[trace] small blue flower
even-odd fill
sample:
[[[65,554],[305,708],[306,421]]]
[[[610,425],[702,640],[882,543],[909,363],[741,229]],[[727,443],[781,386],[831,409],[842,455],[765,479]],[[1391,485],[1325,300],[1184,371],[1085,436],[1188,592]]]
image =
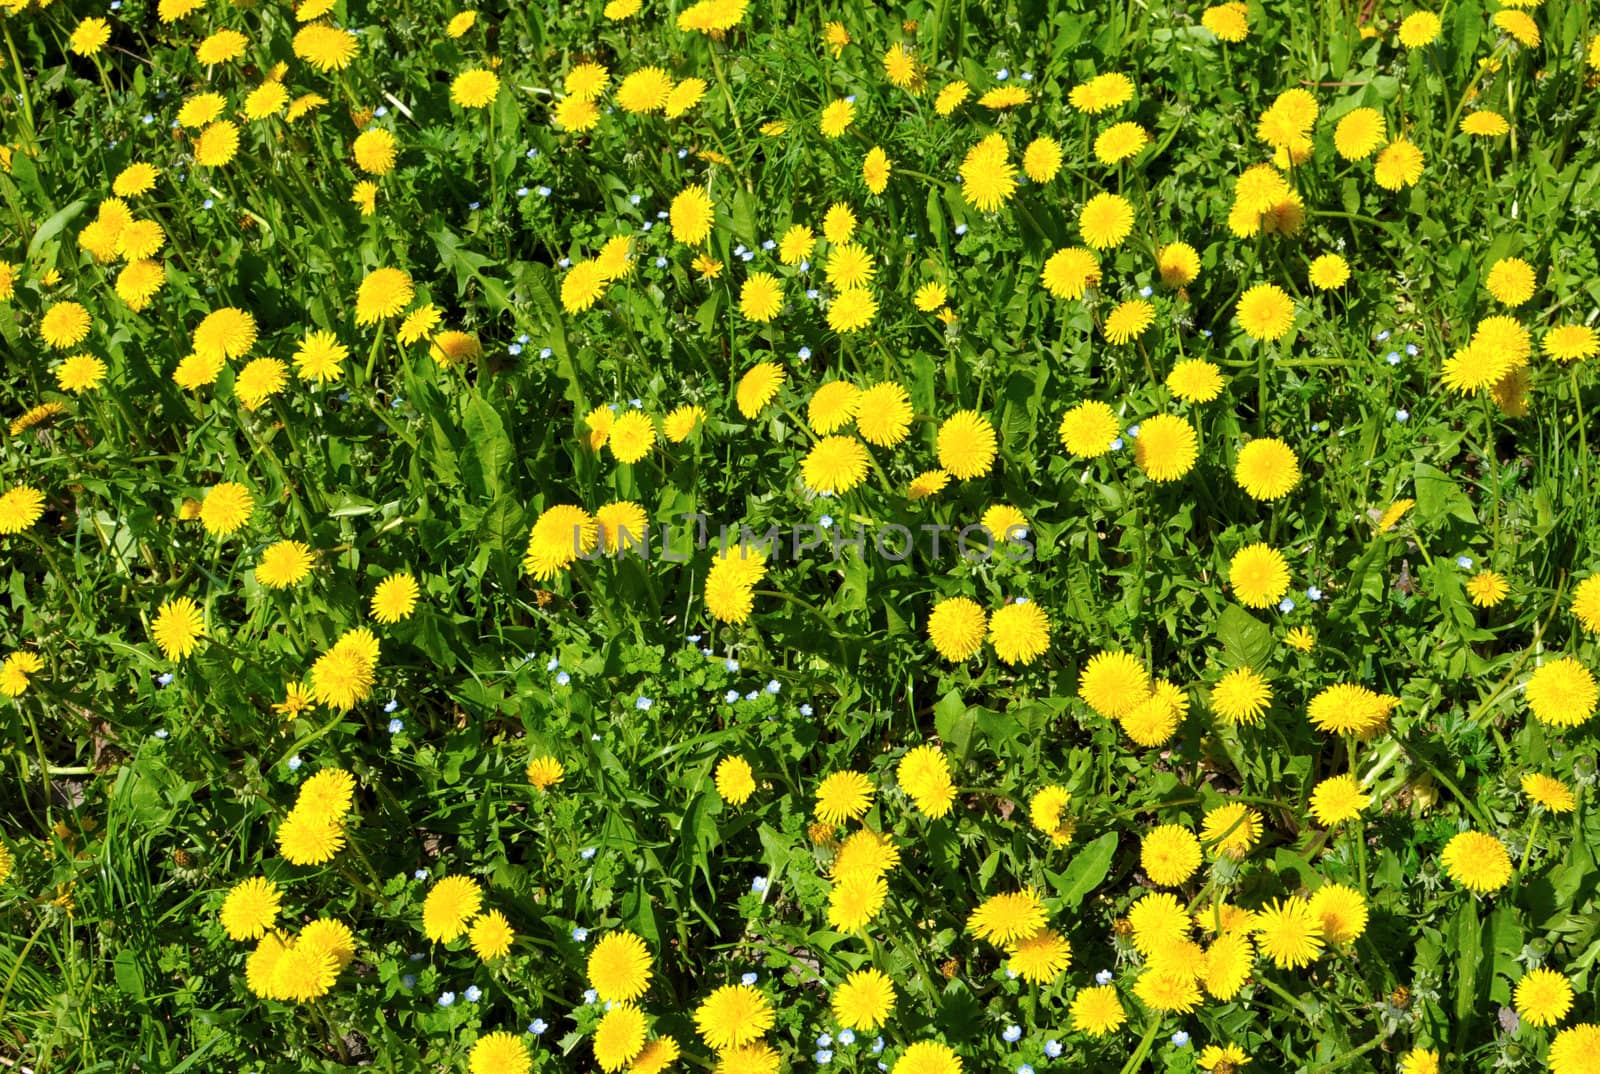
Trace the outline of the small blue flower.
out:
[[[954,231],[957,236],[964,236],[967,231],[967,226],[964,224],[959,224],[955,227]]]
[[[426,958],[426,953],[421,951],[409,953],[408,957],[411,962],[420,962]]]
[[[699,634],[692,634],[687,636],[686,640],[691,644],[697,645],[703,636]]]
[[[885,1042],[881,1036],[875,1038],[872,1047],[873,1054],[877,1054],[882,1052],[885,1046]]]
[[[528,1030],[529,1033],[537,1036],[542,1035],[549,1029],[548,1024],[541,1018],[537,1018],[529,1025]]]
[[[1006,68],[1002,68],[997,71],[995,76],[997,80],[1003,81],[1009,78],[1009,70]]]
[[[1408,410],[1404,409],[1399,409],[1395,411],[1395,419],[1397,422],[1404,423],[1408,421],[1410,416]]]
[[[797,352],[797,356],[803,361],[809,360],[812,354],[811,349],[807,346],[801,346]]]
[[[574,941],[581,943],[586,942],[588,935],[588,929],[580,927],[575,927],[571,934]],[[587,1002],[593,1002],[591,999]]]
[[[763,893],[767,890],[768,884],[768,878],[764,875],[756,875],[751,882],[751,892],[758,894]]]
[[[593,988],[585,990],[584,997],[585,1004],[593,1004],[597,1002],[598,998],[598,992]]]
[[[525,158],[530,160],[539,156],[539,150],[536,148],[531,148],[526,151]]]
[[[481,206],[481,202],[477,201],[469,202],[469,211],[478,211]]]
[[[1278,607],[1281,612],[1286,614],[1293,611],[1296,605],[1291,598],[1285,597],[1279,603]]]
[[[760,976],[755,972],[746,972],[741,977],[741,983],[746,986],[754,986],[757,982]]]
[[[847,95],[846,100],[848,103],[855,104],[855,95]]]
[[[803,703],[800,707],[799,712],[804,716],[809,717],[813,714],[813,710],[809,703]]]
[[[654,260],[655,267],[660,268],[666,267],[668,263],[668,259],[663,256],[659,256]]]
[[[816,1042],[819,1047],[830,1047],[834,1041],[830,1034],[823,1032],[816,1037]]]
[[[808,300],[815,301],[818,299],[820,292],[814,288],[810,288],[806,290],[805,294]]]
[[[734,248],[733,252],[734,256],[741,256],[747,249],[742,242]]]
[[[520,356],[523,350],[522,344],[513,343],[508,345],[507,350],[508,354],[513,357]]]
[[[761,242],[761,248],[766,251],[770,251],[776,247],[776,242],[770,238]]]
[[[1014,1043],[1022,1037],[1022,1028],[1018,1025],[1013,1024],[1007,1026],[1003,1032],[1002,1036],[1005,1041],[1009,1043]]]
[[[553,349],[549,347],[543,347],[540,352],[540,359],[549,359],[553,354]]]
[[[759,691],[751,691],[745,695],[745,700],[750,701],[755,701],[759,696]]]
[[[647,711],[653,706],[653,700],[646,696],[641,695],[636,699],[635,706],[636,710],[641,711]]]
[[[387,106],[379,105],[374,110],[374,117],[381,118],[388,114]]]
[[[287,762],[288,768],[292,771],[296,771],[302,766],[303,762],[299,755],[295,754],[290,757]]]
[[[765,687],[767,694],[776,695],[782,690],[780,684],[775,680],[769,680]]]
[[[547,198],[551,196],[551,188],[542,185],[536,188],[537,193],[542,197]]]
[[[154,736],[158,739],[166,739],[169,735],[168,729],[161,728],[154,731]]]
[[[475,984],[467,988],[464,992],[464,998],[471,1003],[477,1003],[482,996],[482,992]]]
[[[558,260],[558,266],[564,269],[571,267],[571,260],[567,257],[563,257]]]
[[[635,409],[642,409],[642,400],[638,398],[634,398],[630,400],[630,406]]]
[[[384,704],[383,711],[387,714],[392,713],[398,709],[399,705],[397,699],[392,698]]]
[[[454,1003],[456,996],[454,992],[447,991],[440,994],[437,1000],[437,1005],[441,1007],[449,1007]]]
[[[1140,424],[1136,423],[1136,424],[1131,425],[1127,431],[1129,437],[1137,438],[1141,428]]]
[[[645,221],[642,225],[641,230],[645,232],[650,232],[655,225],[653,221]]]
[[[1189,1045],[1190,1039],[1189,1035],[1186,1031],[1179,1030],[1172,1035],[1170,1039],[1173,1044],[1178,1047],[1185,1047]]]
[[[669,213],[666,211],[658,211],[656,215],[656,220],[665,220],[669,218]]]
[[[821,1065],[825,1065],[832,1061],[833,1053],[830,1049],[820,1049],[815,1052],[814,1057],[815,1062]]]
[[[1316,602],[1320,601],[1323,595],[1322,591],[1317,586],[1311,586],[1306,589],[1306,594],[1309,600]]]
[[[1020,76],[1022,80],[1031,82],[1034,77],[1032,72],[1028,71],[1023,71]]]
[[[640,194],[631,194],[629,197],[630,204],[634,206],[638,206],[642,199]]]
[[[212,208],[214,204],[213,199],[209,198],[205,198],[202,204],[203,210],[208,210]]]
[[[552,656],[547,663],[546,668],[547,671],[555,671],[559,666],[559,658],[556,656]]]
[[[1202,329],[1201,332],[1202,336],[1206,338],[1211,338],[1213,334],[1212,330],[1208,329]]]
[[[1465,555],[1457,557],[1456,562],[1458,566],[1464,570],[1470,570],[1473,566],[1473,562],[1472,558]]]
[[[1392,366],[1398,366],[1402,360],[1399,352],[1391,351],[1385,357],[1386,362]]]
[[[404,722],[399,718],[392,718],[388,724],[388,729],[391,734],[398,734],[404,729]]]
[[[1116,437],[1110,445],[1110,451],[1120,451],[1124,446],[1124,440],[1120,437]]]
[[[1034,1068],[1029,1064],[1025,1063],[1018,1066],[1017,1069],[1016,1074],[1034,1074]]]
[[[567,685],[570,681],[571,677],[569,673],[565,671],[560,671],[556,677],[556,683],[561,686]]]
[[[1414,357],[1418,355],[1419,351],[1419,347],[1413,343],[1407,343],[1404,348],[1407,355]]]
[[[1114,978],[1113,972],[1108,969],[1102,969],[1095,974],[1095,980],[1097,984],[1103,986],[1111,983]]]
[[[725,702],[729,704],[737,702],[740,696],[739,692],[735,689],[729,689],[725,695]]]
[[[853,1030],[847,1028],[841,1030],[838,1036],[838,1040],[840,1044],[848,1046],[853,1044],[856,1038]]]
[[[1063,1046],[1058,1040],[1050,1039],[1044,1044],[1044,1050],[1047,1057],[1052,1058],[1058,1058],[1063,1052]]]
[[[589,847],[580,851],[580,855],[583,860],[592,860],[595,856],[597,852],[597,848],[593,847]]]
[[[524,186],[517,188],[516,195],[520,198],[525,198],[530,192],[529,187]],[[541,188],[542,190],[548,188]]]
[[[798,267],[800,273],[804,274],[809,272],[811,267],[810,263],[808,259],[803,259],[800,263]]]
[[[683,159],[687,157],[688,153],[688,149],[679,149],[677,152],[678,159]]]
[[[145,125],[151,125],[155,119],[152,114],[145,114],[140,121]]]
[[[1151,296],[1153,289],[1147,285],[1142,287],[1138,290],[1141,297],[1147,298]]]
[[[419,881],[423,881],[427,879],[429,875],[428,869],[419,868],[413,872],[413,879]]]
[[[417,981],[416,975],[412,974],[407,974],[402,976],[401,981],[402,987],[409,991],[415,988]]]
[[[833,523],[832,516],[824,514],[819,518],[819,525],[825,529],[830,529]]]
[[[740,663],[735,659],[729,658],[725,660],[724,666],[726,670],[730,672],[737,672],[740,668]]]

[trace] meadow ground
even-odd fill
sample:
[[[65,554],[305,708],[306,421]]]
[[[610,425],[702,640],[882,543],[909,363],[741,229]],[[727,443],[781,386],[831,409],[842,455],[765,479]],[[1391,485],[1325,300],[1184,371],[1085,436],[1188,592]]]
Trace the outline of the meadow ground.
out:
[[[1587,2],[1173,3],[1157,0],[555,2],[2,0],[0,583],[0,1066],[43,1072],[336,1071],[847,1073],[1600,1071],[1596,666],[1600,659],[1597,187],[1600,29]]]

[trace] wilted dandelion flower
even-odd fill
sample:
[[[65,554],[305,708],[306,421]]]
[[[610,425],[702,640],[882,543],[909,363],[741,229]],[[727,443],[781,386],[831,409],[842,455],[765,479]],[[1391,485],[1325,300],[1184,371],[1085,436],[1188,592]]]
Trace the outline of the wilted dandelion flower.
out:
[[[1474,831],[1465,831],[1454,836],[1446,845],[1441,855],[1441,864],[1450,878],[1477,893],[1493,891],[1505,886],[1512,874],[1512,863],[1504,844],[1493,836]]]
[[[1046,136],[1040,136],[1031,141],[1023,152],[1022,161],[1023,170],[1029,179],[1036,183],[1048,183],[1059,173],[1063,160],[1063,151],[1059,143],[1053,138]]]
[[[1295,897],[1273,901],[1258,911],[1253,929],[1260,949],[1279,969],[1294,969],[1311,964],[1320,954],[1324,946],[1322,921],[1312,913],[1308,900]]]
[[[1560,814],[1574,811],[1576,804],[1576,799],[1571,789],[1560,781],[1542,774],[1528,773],[1521,778],[1521,789],[1530,799],[1550,812]]]
[[[1533,268],[1522,258],[1503,258],[1496,261],[1490,268],[1485,280],[1485,287],[1497,301],[1507,306],[1514,307],[1524,304],[1532,297],[1538,286]]]
[[[1272,690],[1266,679],[1250,667],[1242,666],[1232,669],[1224,674],[1211,691],[1211,704],[1214,712],[1230,725],[1259,725],[1272,701]]]
[[[1158,886],[1178,886],[1195,873],[1202,861],[1201,846],[1193,833],[1178,825],[1169,824],[1156,827],[1146,834],[1141,841],[1141,866],[1151,881]]]
[[[662,1036],[649,1041],[641,1052],[628,1066],[629,1074],[662,1074],[681,1056],[681,1049],[676,1039],[670,1036]],[[639,0],[630,0],[636,4]]]
[[[1098,285],[1101,278],[1100,265],[1094,253],[1081,247],[1071,247],[1054,252],[1046,261],[1041,272],[1041,281],[1046,291],[1057,298],[1071,300],[1081,298],[1089,287]]]
[[[895,991],[890,978],[879,970],[870,967],[852,972],[834,989],[831,1001],[832,1011],[840,1026],[852,1030],[868,1031],[876,1029],[886,1024],[895,1007]]]
[[[275,923],[281,904],[281,891],[277,884],[265,878],[256,877],[241,882],[230,889],[221,907],[219,918],[225,933],[233,940],[257,939],[266,934]]]
[[[979,939],[1000,946],[1009,946],[1036,935],[1045,928],[1047,921],[1046,909],[1038,892],[1032,886],[1018,892],[1002,893],[989,897],[969,914],[966,929]]]
[[[208,489],[202,501],[199,518],[206,531],[213,536],[226,536],[243,527],[249,520],[255,505],[254,497],[244,485],[233,482],[222,482]]]
[[[1126,1021],[1126,1013],[1113,985],[1105,985],[1080,989],[1074,997],[1069,1009],[1070,1018],[1074,1028],[1093,1037],[1105,1036],[1119,1029]]]
[[[1018,601],[1003,606],[991,615],[989,621],[989,637],[998,658],[1006,665],[1031,664],[1048,650],[1050,641],[1050,620],[1044,611],[1033,601]]]
[[[831,773],[817,787],[814,814],[821,821],[837,825],[849,820],[859,819],[871,809],[874,794],[871,782],[864,774],[850,770]]]
[[[1157,482],[1172,481],[1182,477],[1192,469],[1198,456],[1198,445],[1196,431],[1187,421],[1174,415],[1158,414],[1141,423],[1135,445],[1135,462],[1150,480]]]
[[[454,77],[450,91],[452,101],[463,108],[483,108],[493,102],[498,93],[500,85],[499,77],[492,71],[484,68],[472,68]]]
[[[1523,1021],[1535,1026],[1551,1026],[1563,1020],[1573,1007],[1573,989],[1567,977],[1559,972],[1549,968],[1530,969],[1516,985],[1513,997],[1514,1007]]]
[[[1389,190],[1398,190],[1415,185],[1423,173],[1424,157],[1420,149],[1407,138],[1401,137],[1391,142],[1379,153],[1374,166],[1374,179],[1382,187]]]
[[[267,588],[285,588],[298,583],[308,576],[314,563],[312,552],[306,544],[292,540],[281,540],[265,548],[255,569],[255,576],[258,583]]]
[[[1108,342],[1117,345],[1129,343],[1145,331],[1154,320],[1154,306],[1140,298],[1119,303],[1107,317],[1104,326],[1104,333]]]
[[[1558,727],[1572,727],[1586,722],[1595,712],[1600,690],[1592,673],[1570,655],[1563,655],[1538,667],[1526,681],[1525,696],[1530,711],[1542,724]]]
[[[1112,249],[1121,244],[1131,232],[1134,221],[1134,212],[1130,203],[1120,195],[1108,193],[1099,193],[1090,198],[1081,211],[1078,218],[1079,231],[1087,245],[1096,250]]]
[[[410,274],[398,268],[384,267],[373,270],[365,276],[358,290],[355,313],[357,325],[369,325],[398,315],[410,304],[416,294]]]
[[[993,425],[979,412],[964,409],[955,413],[940,425],[936,439],[938,459],[941,467],[957,479],[971,479],[987,474],[993,466],[997,447],[997,436]]]
[[[754,987],[743,985],[726,985],[713,990],[696,1008],[694,1018],[697,1029],[707,1045],[720,1052],[758,1040],[774,1023],[775,1015],[767,998]]]

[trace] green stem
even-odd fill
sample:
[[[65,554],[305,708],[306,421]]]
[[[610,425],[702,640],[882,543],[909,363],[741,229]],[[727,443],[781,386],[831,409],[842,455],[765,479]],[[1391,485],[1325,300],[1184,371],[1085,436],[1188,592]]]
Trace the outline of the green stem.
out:
[[[1157,1015],[1152,1018],[1134,1051],[1121,1069],[1120,1074],[1131,1074],[1140,1067],[1150,1051],[1163,1020]]]

